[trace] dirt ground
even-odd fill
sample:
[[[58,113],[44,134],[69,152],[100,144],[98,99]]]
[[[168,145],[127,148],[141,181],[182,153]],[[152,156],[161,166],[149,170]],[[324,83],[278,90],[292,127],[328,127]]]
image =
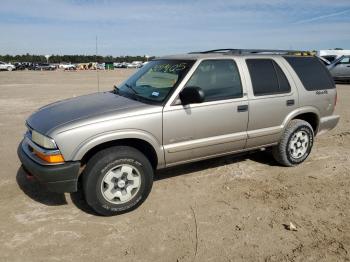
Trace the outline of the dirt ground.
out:
[[[288,168],[277,166],[268,153],[263,152],[220,158],[158,172],[152,192],[144,204],[133,212],[115,217],[98,217],[86,205],[80,193],[70,194],[56,194],[45,191],[34,181],[28,181],[17,157],[16,150],[25,130],[24,122],[31,112],[46,104],[61,99],[97,91],[96,72],[30,72],[0,72],[0,261],[186,261],[350,261],[350,85],[338,85],[338,104],[336,110],[342,117],[338,127],[329,133],[316,138],[314,149],[308,160],[298,167]],[[101,90],[109,90],[133,72],[126,69],[99,73]],[[284,227],[291,222],[296,225],[298,231],[289,231]]]

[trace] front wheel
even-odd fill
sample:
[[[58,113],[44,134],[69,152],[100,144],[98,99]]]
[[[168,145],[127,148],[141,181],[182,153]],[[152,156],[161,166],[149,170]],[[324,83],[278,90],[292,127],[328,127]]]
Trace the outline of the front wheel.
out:
[[[12,67],[8,67],[7,70],[8,71],[12,71],[14,69]]]
[[[90,159],[84,171],[82,179],[85,198],[88,204],[100,215],[109,216],[124,213],[133,210],[144,202],[151,190],[153,182],[153,169],[149,161],[141,152],[134,148],[125,146],[116,146],[100,151]]]
[[[287,166],[294,166],[299,164],[306,160],[310,153],[313,145],[314,135],[313,129],[309,123],[303,120],[293,119],[288,125],[284,132],[278,145],[274,147],[272,151],[274,157],[276,161],[282,165]]]

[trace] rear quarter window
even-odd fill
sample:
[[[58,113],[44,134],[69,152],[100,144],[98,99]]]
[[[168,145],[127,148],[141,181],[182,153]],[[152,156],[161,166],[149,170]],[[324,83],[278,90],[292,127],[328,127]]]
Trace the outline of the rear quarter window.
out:
[[[319,90],[331,89],[335,88],[334,82],[327,68],[315,57],[284,57],[291,66],[298,76],[304,86],[306,90],[310,91]]]

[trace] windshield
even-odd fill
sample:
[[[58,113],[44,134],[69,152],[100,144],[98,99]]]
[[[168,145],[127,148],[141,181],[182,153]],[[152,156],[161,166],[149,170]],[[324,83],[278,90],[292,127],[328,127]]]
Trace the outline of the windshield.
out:
[[[194,63],[194,61],[182,60],[153,60],[146,64],[120,86],[117,91],[122,95],[126,95],[132,98],[138,99],[145,102],[162,103],[168,97],[183,78]]]

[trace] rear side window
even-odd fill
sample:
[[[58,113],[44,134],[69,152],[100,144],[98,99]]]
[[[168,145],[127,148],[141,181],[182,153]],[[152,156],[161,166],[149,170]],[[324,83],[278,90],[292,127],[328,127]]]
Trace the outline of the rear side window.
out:
[[[282,70],[274,60],[268,59],[247,59],[246,61],[251,78],[254,94],[256,96],[268,95],[285,93],[289,93],[291,89],[288,81],[285,75]]]
[[[294,70],[303,84],[306,90],[310,91],[317,90],[331,89],[335,88],[334,82],[329,72],[325,66],[315,57],[284,57]]]

